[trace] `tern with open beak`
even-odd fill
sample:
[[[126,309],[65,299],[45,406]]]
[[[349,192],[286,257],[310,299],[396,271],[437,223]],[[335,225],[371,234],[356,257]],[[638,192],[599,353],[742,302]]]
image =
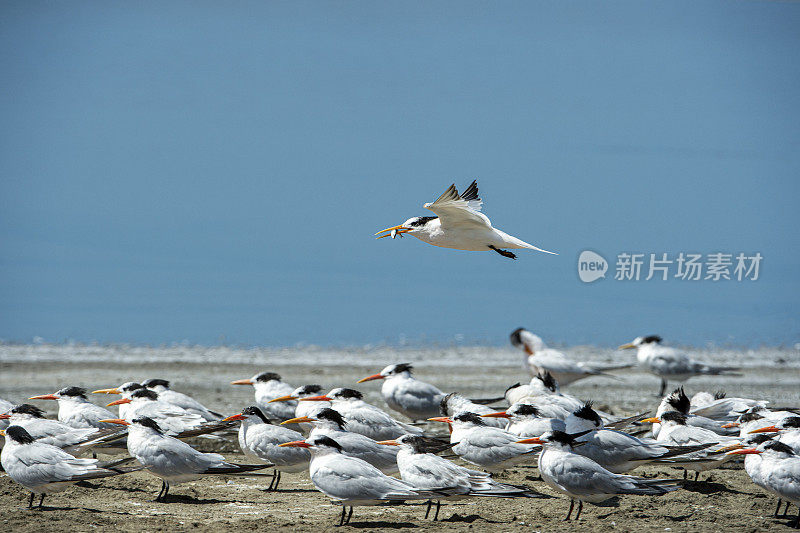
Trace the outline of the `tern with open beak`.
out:
[[[399,225],[387,228],[376,233],[378,239],[386,237],[408,234],[434,246],[471,251],[493,251],[507,258],[516,259],[516,255],[505,249],[529,249],[555,255],[555,252],[544,250],[505,233],[493,227],[488,217],[481,212],[482,201],[478,194],[477,182],[473,181],[461,195],[453,183],[434,203],[427,203],[422,206],[434,212],[438,216],[413,217]]]

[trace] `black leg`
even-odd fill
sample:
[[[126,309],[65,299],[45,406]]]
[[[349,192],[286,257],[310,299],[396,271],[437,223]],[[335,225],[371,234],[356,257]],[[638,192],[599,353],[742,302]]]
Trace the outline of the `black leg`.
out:
[[[345,524],[349,524],[353,514],[353,506],[350,506],[350,510],[347,517]]]
[[[788,511],[789,509],[790,503],[791,502],[787,501],[785,506],[783,514],[784,516],[788,516]]]
[[[277,471],[277,479],[274,487],[273,490],[277,491],[279,483],[280,483],[281,479],[281,475],[282,475],[280,471]]]
[[[276,482],[278,470],[273,469],[273,475],[271,479],[269,487],[265,490],[268,492],[273,490]]]
[[[346,508],[343,504],[342,508],[342,512],[338,526],[342,526],[344,523],[345,516],[346,510]]]
[[[45,493],[42,493],[39,502],[38,507],[41,508],[42,508],[43,501],[45,497]]]
[[[432,500],[428,500],[427,505],[427,507],[424,519],[427,519],[429,515],[429,513],[431,509],[432,504]]]
[[[781,506],[782,500],[779,498],[778,500],[776,509],[774,513],[774,517],[778,517],[779,515],[779,511]]]
[[[798,514],[793,523],[791,526],[791,527],[796,528],[794,529],[800,528],[800,506],[798,506]]]
[[[435,516],[434,515],[433,521],[437,521],[440,508],[440,500],[437,500]]]
[[[516,255],[513,253],[506,250],[499,249],[493,246],[494,245],[489,245],[488,248],[496,252],[502,256],[514,260],[516,259]]]
[[[168,493],[170,488],[169,483],[165,481],[165,489],[162,498],[162,502],[166,502]]]
[[[685,480],[687,480],[688,472],[688,470],[684,469],[684,473],[683,478]]]
[[[662,378],[661,382],[661,386],[659,394],[659,397],[663,397],[665,393],[667,386],[667,380]]]
[[[698,480],[699,475],[699,471],[696,471],[695,475],[694,482],[697,482]]]
[[[578,520],[582,510],[582,506],[583,506],[582,500],[579,500],[579,504],[577,513],[575,519],[576,520]]]
[[[32,509],[33,507],[33,502],[35,495],[33,492],[31,492],[29,502],[28,509]]]
[[[570,500],[570,505],[567,516],[566,517],[564,520],[565,521],[569,521],[570,519],[571,514],[573,510],[574,504],[574,500]]]
[[[162,481],[162,485],[158,494],[154,501],[159,502],[161,501],[162,495],[164,493],[165,485],[166,487],[166,483],[163,479]]]

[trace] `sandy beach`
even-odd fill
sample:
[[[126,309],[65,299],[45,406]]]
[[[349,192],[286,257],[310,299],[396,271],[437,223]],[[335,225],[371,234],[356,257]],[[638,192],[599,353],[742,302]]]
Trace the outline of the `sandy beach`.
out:
[[[264,492],[270,479],[262,477],[211,477],[174,487],[168,503],[153,503],[161,482],[144,471],[77,486],[47,498],[45,510],[16,510],[27,505],[28,493],[5,476],[0,476],[0,506],[11,511],[0,518],[7,530],[17,532],[71,530],[181,531],[199,528],[212,531],[223,530],[316,531],[334,529],[340,510],[313,488],[306,474],[284,474],[280,492]],[[700,476],[702,481],[662,497],[622,497],[602,507],[586,506],[579,522],[563,522],[569,503],[541,482],[534,466],[514,468],[497,476],[498,480],[527,485],[553,498],[524,500],[472,499],[443,505],[438,523],[423,519],[425,507],[418,505],[356,508],[350,528],[365,530],[409,529],[437,531],[577,531],[603,529],[654,531],[702,531],[721,530],[751,531],[786,528],[787,518],[772,518],[775,501],[754,485],[738,464]],[[324,386],[353,385],[357,379],[377,371],[374,359],[386,360],[387,354],[354,354],[336,364],[309,364],[298,350],[294,358],[277,354],[251,362],[176,361],[171,363],[159,357],[86,357],[70,362],[55,356],[47,357],[33,349],[15,351],[6,346],[0,360],[0,395],[18,401],[32,395],[48,393],[69,384],[97,388],[113,386],[127,380],[159,376],[172,380],[174,389],[189,392],[209,406],[231,415],[253,400],[251,387],[230,387],[229,382],[268,369],[280,373],[288,383],[318,382]],[[462,357],[461,364],[455,366],[446,353],[438,364],[434,356],[418,363],[418,377],[433,382],[445,390],[456,390],[473,397],[497,396],[511,383],[527,379],[512,351],[498,349],[489,355],[496,360],[492,372],[487,373],[477,357]],[[727,389],[731,395],[759,394],[777,405],[799,404],[800,369],[791,363],[780,368],[771,360],[768,365],[749,364],[742,377],[694,379],[687,384],[687,391]],[[655,407],[657,380],[634,369],[618,372],[619,379],[592,378],[569,387],[568,392],[620,414]],[[668,478],[682,477],[680,470],[663,467],[638,468],[635,474]],[[244,461],[233,440],[220,449],[232,461]],[[359,385],[370,400],[382,406],[376,384]],[[55,414],[55,402],[38,401],[40,406]],[[192,443],[210,451],[209,441],[199,440]],[[408,353],[393,353],[393,357],[404,360]]]

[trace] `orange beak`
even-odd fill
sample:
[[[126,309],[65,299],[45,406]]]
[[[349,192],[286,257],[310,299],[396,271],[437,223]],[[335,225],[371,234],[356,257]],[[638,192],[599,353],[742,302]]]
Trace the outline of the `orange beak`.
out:
[[[361,379],[356,383],[361,383],[374,380],[383,379],[386,377],[380,374],[375,374]]]
[[[516,441],[517,443],[528,444],[537,444],[541,445],[545,443],[538,437],[533,437],[535,438],[528,438]]]
[[[11,415],[7,413],[3,414],[0,414],[0,420],[6,419],[10,419]]]
[[[222,421],[233,421],[244,420],[247,418],[241,414],[235,414],[230,416],[223,419]]]
[[[395,446],[399,446],[400,444],[395,440],[387,440],[383,441],[378,441],[377,443],[382,445]]]
[[[116,388],[109,388],[107,389],[103,389],[92,391],[92,394],[121,394],[121,392]]]
[[[500,418],[505,418],[509,419],[512,417],[505,412],[505,411],[501,412],[491,413],[488,414],[480,415],[481,417]]]
[[[379,239],[391,236],[393,231],[394,232],[401,235],[410,231],[413,231],[409,228],[404,228],[402,224],[393,227],[387,228],[376,233],[373,235],[379,235],[382,233],[387,232],[387,233],[375,238]]]
[[[659,418],[655,417],[650,417],[652,418],[647,418],[640,421],[641,422],[654,424],[658,423],[659,425],[661,422],[661,420]]]
[[[131,400],[128,398],[122,398],[115,401],[113,401],[107,404],[106,407],[117,405],[128,404],[126,403],[131,403]]]
[[[285,425],[295,423],[309,423],[315,421],[315,419],[310,418],[306,416],[305,416],[294,418],[281,422],[281,425]]]
[[[301,440],[297,440],[299,441],[293,441],[284,443],[277,445],[280,447],[292,447],[309,448],[312,446],[311,445]]]
[[[321,395],[317,396],[313,396],[299,399],[299,401],[331,401],[333,400],[329,397],[324,395]]]
[[[268,403],[278,402],[282,402],[296,400],[297,398],[296,396],[288,395],[284,396],[283,396],[275,398],[269,401]]]
[[[768,433],[779,432],[782,430],[771,424],[771,426],[766,427],[750,431],[749,434],[760,433]]]
[[[431,418],[427,419],[428,421],[441,422],[450,424],[454,421],[448,417],[433,417],[435,418]]]
[[[728,452],[727,455],[740,455],[753,454],[757,454],[764,453],[754,448],[746,448],[744,449],[739,449]]]
[[[130,423],[122,419],[103,419],[105,420],[100,420],[100,422],[111,423],[121,425],[128,426],[131,424]]]
[[[35,396],[28,398],[31,400],[56,400],[59,398],[52,394],[47,394],[49,395],[43,395]]]
[[[740,423],[736,422],[729,422],[731,423],[727,423],[721,426],[721,428],[726,428],[726,429],[730,428],[739,427],[740,425]]]
[[[252,385],[253,383],[254,382],[250,379],[239,379],[241,380],[236,380],[231,382],[230,384],[235,385]]]

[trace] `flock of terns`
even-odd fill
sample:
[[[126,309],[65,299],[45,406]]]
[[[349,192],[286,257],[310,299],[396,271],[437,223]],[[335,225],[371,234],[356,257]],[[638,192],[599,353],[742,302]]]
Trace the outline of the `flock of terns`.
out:
[[[638,337],[620,349],[636,349],[638,365],[661,378],[660,403],[653,418],[646,413],[621,419],[561,391],[559,387],[592,376],[602,376],[627,365],[599,367],[573,361],[561,352],[548,348],[539,337],[521,327],[511,334],[511,343],[524,351],[532,380],[507,387],[503,396],[478,402],[413,378],[411,364],[393,364],[357,383],[382,380],[381,394],[387,406],[412,422],[404,422],[364,400],[360,391],[342,386],[323,393],[319,385],[290,386],[270,371],[231,384],[253,386],[256,403],[224,418],[189,396],[170,389],[168,380],[153,379],[92,391],[121,396],[105,407],[118,406],[118,415],[89,401],[85,389],[73,386],[29,399],[58,401],[58,420],[47,419],[39,406],[0,401],[0,434],[5,436],[0,462],[8,477],[30,491],[29,508],[38,494],[40,508],[47,493],[62,491],[77,482],[145,470],[163,481],[155,501],[166,501],[172,486],[214,474],[256,476],[271,468],[270,490],[278,490],[282,474],[308,470],[313,485],[342,508],[339,525],[349,523],[354,507],[417,500],[428,501],[426,519],[436,501],[434,520],[438,519],[441,502],[474,497],[545,498],[531,487],[499,483],[491,474],[521,464],[537,465],[543,482],[571,501],[565,520],[570,519],[577,501],[576,521],[585,503],[600,503],[618,495],[660,496],[681,488],[689,470],[699,474],[739,458],[752,481],[778,498],[777,517],[782,502],[800,504],[800,417],[792,410],[769,409],[765,400],[727,397],[703,392],[688,398],[682,387],[666,394],[669,381],[682,382],[693,376],[732,373],[737,369],[704,364],[675,349],[662,346],[660,336]],[[515,260],[509,249],[530,249],[553,254],[496,229],[482,212],[476,181],[461,194],[452,185],[436,201],[423,205],[437,216],[416,217],[377,233],[378,238],[410,235],[437,247],[493,252]],[[183,440],[192,437],[223,439],[238,425],[238,443],[249,464],[230,463],[221,454],[200,452]],[[628,474],[650,462],[684,468],[684,479],[652,479]],[[429,422],[444,423],[449,432],[433,431]],[[98,461],[97,454],[112,455],[111,461]],[[487,404],[507,404],[501,411]],[[800,512],[791,524],[798,528]]]
[[[325,392],[319,385],[292,386],[270,371],[231,384],[253,386],[255,403],[227,417],[176,391],[163,379],[129,382],[92,392],[120,396],[103,408],[90,401],[85,389],[73,386],[29,399],[58,401],[58,420],[47,419],[39,407],[26,403],[16,405],[0,400],[0,426],[5,439],[0,461],[8,477],[30,491],[29,508],[38,494],[40,508],[47,493],[63,491],[76,482],[144,470],[162,480],[156,501],[167,501],[170,487],[208,475],[271,476],[269,490],[278,490],[282,475],[308,470],[313,485],[342,508],[339,525],[350,523],[354,507],[418,500],[427,501],[426,519],[435,505],[435,521],[442,502],[477,497],[536,499],[546,497],[533,488],[497,482],[491,475],[517,465],[537,465],[543,482],[571,501],[565,520],[580,517],[584,503],[598,504],[618,495],[659,496],[680,489],[691,470],[696,475],[741,459],[753,482],[778,498],[777,516],[783,501],[800,505],[800,417],[791,409],[770,409],[766,400],[728,397],[701,392],[689,399],[682,386],[663,396],[655,412],[619,418],[561,391],[560,386],[586,377],[604,375],[618,367],[598,368],[575,362],[561,352],[546,347],[539,337],[521,328],[511,334],[511,343],[525,351],[525,359],[533,377],[529,383],[512,385],[496,398],[473,400],[414,378],[412,364],[393,364],[357,382],[382,381],[381,394],[387,406],[408,421],[399,420],[382,409],[364,401],[361,391],[341,386]],[[682,381],[694,375],[729,372],[735,369],[707,366],[672,348],[661,346],[659,337],[637,337],[629,346],[637,349],[639,364],[665,381]],[[183,440],[189,438],[226,439],[238,426],[238,443],[248,463],[232,463],[219,454],[200,452]],[[642,478],[629,474],[639,466],[653,463],[685,469],[683,479]],[[112,460],[99,461],[96,454],[109,454]],[[119,406],[117,415],[105,407]],[[791,523],[797,528],[800,514]]]

